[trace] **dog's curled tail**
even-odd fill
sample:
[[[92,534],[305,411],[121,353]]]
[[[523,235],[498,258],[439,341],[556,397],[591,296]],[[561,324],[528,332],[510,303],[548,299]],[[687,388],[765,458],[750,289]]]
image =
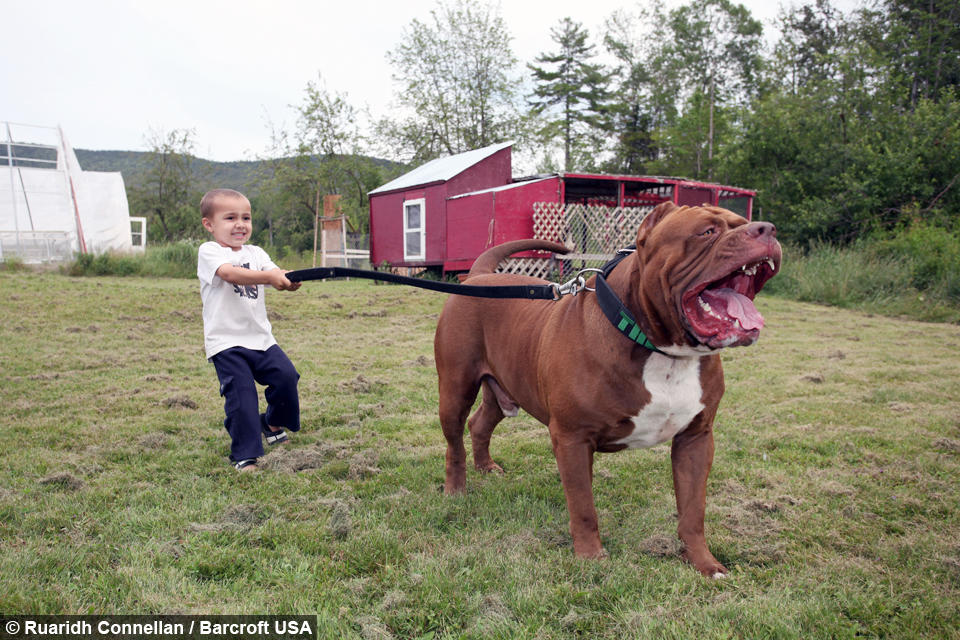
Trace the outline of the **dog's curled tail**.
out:
[[[563,254],[569,253],[570,249],[564,245],[544,240],[524,239],[507,242],[493,247],[484,252],[476,259],[469,272],[468,277],[477,275],[494,273],[500,262],[515,253],[526,251],[545,251]]]

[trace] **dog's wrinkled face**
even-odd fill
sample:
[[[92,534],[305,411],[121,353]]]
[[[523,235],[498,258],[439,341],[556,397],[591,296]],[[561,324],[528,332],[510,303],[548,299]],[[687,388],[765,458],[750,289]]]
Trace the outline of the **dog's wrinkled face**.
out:
[[[664,302],[674,310],[687,333],[686,340],[689,347],[714,349],[751,345],[757,340],[765,321],[752,301],[766,282],[779,271],[782,254],[774,225],[763,222],[750,222],[735,213],[716,207],[680,207],[667,203],[657,207],[643,223],[638,233],[638,248],[646,258],[644,268],[660,269],[659,279],[668,284]]]

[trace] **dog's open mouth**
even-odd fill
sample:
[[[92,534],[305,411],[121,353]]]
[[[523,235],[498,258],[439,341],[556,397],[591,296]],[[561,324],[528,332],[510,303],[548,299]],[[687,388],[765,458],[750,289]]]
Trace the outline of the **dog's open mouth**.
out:
[[[725,276],[711,282],[701,283],[683,293],[681,305],[688,328],[699,343],[715,348],[753,344],[759,336],[759,331],[764,325],[764,319],[755,306],[753,299],[767,281],[777,272],[779,265],[770,255],[740,266]]]

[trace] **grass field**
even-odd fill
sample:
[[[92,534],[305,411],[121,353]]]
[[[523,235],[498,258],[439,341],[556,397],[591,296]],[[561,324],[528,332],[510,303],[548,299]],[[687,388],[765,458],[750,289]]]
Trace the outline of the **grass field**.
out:
[[[468,475],[468,493],[453,499],[442,496],[444,442],[437,421],[432,336],[443,295],[364,282],[307,283],[298,293],[268,292],[267,301],[278,339],[300,370],[303,429],[286,449],[268,454],[261,474],[240,475],[227,465],[228,444],[214,370],[203,358],[198,285],[190,279],[88,278],[0,272],[5,301],[0,308],[3,424],[0,473],[0,613],[316,613],[322,638],[960,638],[960,326],[898,320],[761,296],[767,327],[758,346],[726,352],[727,393],[717,419],[715,464],[708,489],[707,536],[714,554],[733,571],[727,580],[707,581],[679,559],[668,447],[597,456],[595,492],[608,559],[584,562],[573,557],[563,496],[545,428],[525,415],[500,424],[491,449],[507,476]]]

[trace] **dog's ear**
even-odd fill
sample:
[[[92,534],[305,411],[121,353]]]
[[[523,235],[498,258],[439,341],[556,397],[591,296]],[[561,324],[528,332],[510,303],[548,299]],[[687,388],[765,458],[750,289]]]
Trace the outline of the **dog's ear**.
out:
[[[662,219],[675,210],[680,209],[677,205],[670,201],[665,201],[656,206],[652,211],[645,216],[638,230],[636,242],[636,247],[639,248],[643,246],[650,232]]]

